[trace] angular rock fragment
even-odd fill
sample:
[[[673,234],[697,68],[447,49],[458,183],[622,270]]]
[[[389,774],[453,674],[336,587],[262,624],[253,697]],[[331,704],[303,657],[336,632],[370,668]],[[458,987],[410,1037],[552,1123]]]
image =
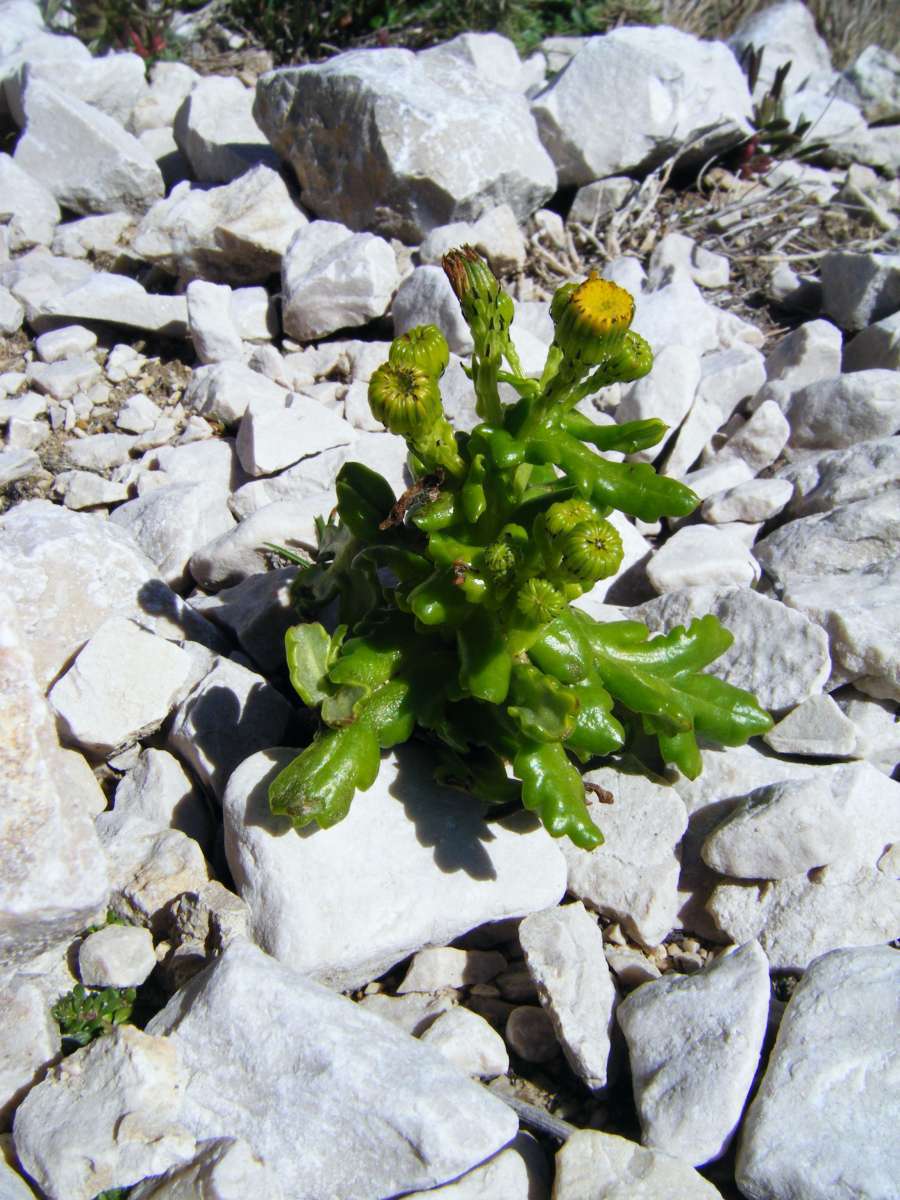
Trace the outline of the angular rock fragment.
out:
[[[193,177],[201,182],[217,184],[229,183],[260,162],[277,171],[277,159],[252,115],[253,94],[237,77],[209,75],[196,82],[182,103],[174,118],[174,133],[177,144],[190,164]]]
[[[746,81],[736,61],[725,47],[667,27],[653,28],[620,28],[603,36],[588,38],[568,66],[532,103],[542,140],[555,162],[562,184],[585,184],[605,176],[647,172],[690,139],[693,153],[702,158],[737,139],[746,131],[752,107]],[[594,120],[596,110],[604,113],[603,121]],[[592,96],[592,105],[585,104],[585,96]]]
[[[752,941],[689,976],[669,975],[641,986],[620,1004],[616,1017],[628,1044],[635,1101],[641,1121],[643,1144],[699,1166],[723,1155],[736,1131],[757,1068],[768,1021],[770,991],[768,962],[758,943]]]
[[[676,1196],[681,1200],[721,1200],[721,1192],[681,1159],[641,1146],[625,1138],[593,1130],[579,1130],[568,1138],[556,1155],[556,1169],[553,1200],[582,1200],[586,1197],[601,1197],[605,1200],[667,1200]]]
[[[884,255],[836,250],[825,255],[820,264],[823,292],[823,305],[827,314],[844,330],[855,332],[895,313],[900,307],[900,255]]]
[[[37,986],[26,978],[16,975],[0,986],[0,1004],[5,1017],[0,1037],[0,1132],[10,1129],[15,1110],[30,1088],[42,1078],[46,1069],[59,1055],[61,1046],[59,1027],[51,1016],[48,1003]],[[0,1196],[4,1196],[3,1181],[0,1175]]]
[[[243,763],[231,777],[224,799],[227,858],[241,894],[251,907],[254,939],[280,961],[333,987],[350,988],[363,984],[423,946],[443,946],[461,934],[485,922],[524,914],[557,902],[565,886],[565,865],[558,848],[526,813],[487,826],[476,804],[433,783],[426,758],[411,746],[383,761],[377,782],[353,804],[347,817],[333,828],[295,833],[284,817],[273,817],[268,807],[267,784],[292,757],[291,750],[266,751]],[[385,922],[381,903],[385,894],[384,863],[391,862],[391,903],[407,914],[403,922]],[[337,869],[343,881],[338,893],[329,883]],[[299,875],[308,881],[302,890],[295,886]]]
[[[580,902],[526,916],[520,925],[519,936],[529,971],[537,986],[542,1004],[553,1022],[557,1039],[574,1071],[591,1090],[599,1090],[606,1087],[610,1049],[610,1037],[616,993],[604,955],[602,931]]]
[[[145,981],[156,965],[152,936],[148,929],[136,926],[112,924],[91,934],[81,942],[78,952],[79,979],[88,987],[114,987],[121,988],[138,987]]]
[[[897,1072],[897,996],[900,989],[900,956],[887,946],[834,951],[812,962],[788,1003],[765,1076],[744,1121],[735,1174],[742,1194],[750,1200],[768,1200],[769,1196],[814,1195],[830,1200],[852,1192],[862,1197],[888,1197],[896,1189],[895,1119],[884,1085]]]
[[[836,758],[852,756],[857,742],[857,733],[852,721],[845,717],[836,703],[828,694],[808,698],[783,719],[762,738],[776,753],[803,755],[813,757]]]
[[[70,1055],[30,1092],[16,1113],[14,1132],[16,1152],[25,1170],[51,1196],[64,1196],[69,1200],[87,1200],[112,1187],[126,1187],[194,1156],[195,1140],[184,1124],[173,1117],[189,1077],[174,1042],[146,1034],[127,1024]]]
[[[275,1175],[241,1137],[212,1138],[197,1143],[198,1154],[186,1164],[173,1166],[162,1175],[145,1181],[129,1191],[129,1200],[184,1200],[188,1197],[208,1197],[212,1200],[244,1200],[249,1196],[264,1197],[268,1200],[283,1200],[284,1195]]]
[[[448,1181],[502,1148],[516,1132],[516,1118],[506,1106],[460,1074],[437,1053],[340,996],[300,976],[247,942],[235,941],[209,969],[192,979],[148,1025],[150,1034],[166,1034],[191,1074],[177,1116],[199,1139],[241,1136],[275,1174],[284,1194],[300,1200],[315,1200],[319,1196],[391,1195]],[[261,996],[277,1037],[256,1040],[248,1060],[247,1023],[257,1018]],[[297,1154],[296,1128],[303,1127],[304,1153]]]
[[[509,1060],[503,1040],[484,1018],[466,1008],[457,1006],[437,1017],[420,1036],[420,1040],[438,1051],[450,1062],[466,1074],[489,1079],[505,1074],[509,1067]]]
[[[525,98],[487,82],[474,71],[458,63],[443,68],[400,48],[345,52],[322,64],[287,68],[264,75],[258,82],[254,116],[281,157],[289,162],[297,175],[306,204],[320,216],[417,244],[431,229],[455,220],[472,220],[499,203],[508,203],[520,221],[540,206],[556,188],[556,175],[549,157],[542,147]]]

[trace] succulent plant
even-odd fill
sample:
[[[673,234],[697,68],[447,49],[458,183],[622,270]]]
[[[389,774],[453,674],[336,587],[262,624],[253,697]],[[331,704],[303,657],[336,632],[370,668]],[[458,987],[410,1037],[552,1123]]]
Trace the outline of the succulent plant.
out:
[[[74,989],[59,999],[51,1010],[51,1014],[58,1024],[64,1041],[74,1042],[78,1046],[84,1046],[96,1038],[110,1032],[114,1026],[129,1023],[137,991],[133,987],[124,989],[109,987],[101,990],[85,988],[82,984],[77,984]]]
[[[648,522],[691,514],[699,500],[684,483],[658,475],[651,465],[605,458],[603,451],[633,453],[658,443],[667,430],[660,420],[599,425],[579,410],[579,403],[612,382],[637,380],[651,369],[653,355],[646,341],[630,329],[635,307],[629,292],[596,276],[558,288],[550,306],[556,332],[540,379],[526,376],[509,333],[515,305],[477,252],[466,246],[445,256],[443,265],[472,333],[474,348],[470,368],[480,423],[469,433],[454,433],[443,412],[439,381],[449,358],[446,342],[433,325],[414,329],[392,342],[387,362],[373,374],[368,394],[374,415],[407,442],[413,483],[399,499],[381,476],[360,463],[345,464],[337,478],[337,520],[320,521],[317,558],[298,572],[292,595],[303,620],[285,635],[290,681],[305,704],[320,711],[321,725],[313,741],[271,782],[271,811],[288,816],[296,827],[333,825],[345,816],[356,791],[370,788],[378,774],[381,751],[418,734],[435,748],[438,780],[463,787],[489,805],[519,803],[538,814],[549,832],[590,850],[603,840],[587,809],[580,768],[654,737],[663,760],[693,779],[702,768],[697,735],[735,746],[770,728],[771,720],[752,695],[704,672],[731,644],[731,635],[710,615],[652,638],[644,624],[629,619],[600,623],[571,603],[617,572],[623,556],[620,535],[608,518],[614,508]],[[337,608],[337,626],[316,621],[329,605]],[[508,384],[517,399],[504,403],[499,385]]]

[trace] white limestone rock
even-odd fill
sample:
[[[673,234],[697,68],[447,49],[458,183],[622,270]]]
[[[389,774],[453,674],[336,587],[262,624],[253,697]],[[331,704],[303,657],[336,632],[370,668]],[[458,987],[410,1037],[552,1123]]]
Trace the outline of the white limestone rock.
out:
[[[631,456],[632,461],[652,462],[668,446],[690,409],[700,380],[701,368],[699,355],[688,346],[673,343],[665,346],[654,356],[654,370],[630,386],[625,392],[616,410],[616,419],[621,422],[658,418],[668,426],[668,431],[662,443]]]
[[[0,215],[6,226],[9,252],[23,251],[37,245],[50,245],[54,237],[54,232],[61,218],[60,208],[51,190],[40,180],[6,154],[0,154]]]
[[[34,1193],[19,1173],[10,1166],[4,1159],[0,1158],[0,1195],[3,1200],[34,1200]]]
[[[831,666],[827,635],[822,628],[788,606],[747,588],[694,588],[673,592],[640,606],[630,615],[645,622],[652,631],[668,632],[677,625],[685,624],[710,612],[734,635],[734,645],[715,661],[713,669],[716,675],[737,687],[753,692],[765,708],[778,711],[793,707],[807,698],[820,692],[828,678]]]
[[[524,91],[523,80],[523,66],[514,43],[510,39],[495,32],[461,33],[450,40],[424,50],[417,56],[427,71],[434,71],[439,80],[444,70],[459,66],[475,71],[486,85],[494,88],[500,87],[514,91]]]
[[[665,462],[664,474],[679,478],[689,470],[713,435],[731,416],[744,399],[755,394],[765,379],[764,361],[760,352],[751,346],[737,346],[705,355],[701,360],[701,373],[692,407],[683,422]]]
[[[155,428],[162,415],[160,408],[148,397],[139,391],[127,399],[119,410],[116,419],[116,426],[126,432],[133,433],[138,435],[146,433]]]
[[[193,69],[183,63],[160,60],[151,67],[148,93],[137,102],[129,120],[129,127],[137,136],[150,129],[171,127],[182,102],[201,78]]]
[[[620,1004],[616,1017],[628,1045],[636,1107],[640,1116],[643,1145],[671,1154],[695,1166],[717,1159],[726,1151],[736,1131],[758,1064],[768,1020],[770,992],[768,962],[758,943],[752,941],[689,976],[670,974],[641,986]]]
[[[38,474],[42,469],[42,464],[37,454],[31,449],[18,448],[0,450],[0,488],[19,480],[31,478]]]
[[[862,370],[878,368],[900,370],[900,311],[868,326],[855,335],[845,346],[843,356],[843,370],[848,373]]]
[[[897,706],[889,702],[862,695],[852,687],[836,692],[836,700],[843,713],[852,721],[857,733],[855,756],[866,759],[887,775],[892,775],[900,757],[900,721],[898,721]]]
[[[451,947],[434,947],[421,950],[414,955],[407,973],[397,989],[398,994],[413,992],[433,992],[448,988],[456,988],[490,981],[507,965],[505,957],[497,951],[459,949]]]
[[[722,933],[736,942],[758,937],[774,970],[803,970],[814,957],[840,947],[873,945],[889,941],[900,927],[900,884],[890,855],[884,856],[884,847],[900,839],[900,786],[866,763],[832,769],[832,790],[852,831],[836,860],[814,870],[773,881],[746,881],[718,884],[706,906]]]
[[[185,892],[198,892],[209,880],[209,867],[198,844],[179,830],[171,828],[160,830],[155,823],[134,819],[112,832],[104,830],[101,835],[109,869],[111,888],[110,908],[129,923],[144,925],[158,933],[168,925],[167,910],[172,900]]]
[[[275,742],[283,735],[292,714],[291,707],[278,691],[260,676],[235,662],[219,657],[215,664],[178,707],[168,733],[167,744],[189,763],[200,780],[220,800],[232,772],[243,760]]]
[[[719,1191],[683,1160],[642,1146],[625,1138],[585,1128],[572,1134],[557,1152],[555,1162],[554,1200],[582,1200],[589,1196],[598,1200],[671,1200],[676,1196],[681,1200],[722,1200]]]
[[[4,90],[13,118],[21,125],[25,124],[24,91],[34,82],[40,80],[53,86],[66,96],[82,101],[111,118],[124,128],[128,125],[131,112],[148,90],[145,75],[145,62],[138,54],[127,52],[110,52],[96,58],[74,59],[66,63],[65,70],[61,71],[59,62],[51,58],[33,61],[23,65],[15,75],[5,81]]]
[[[843,713],[831,696],[825,694],[806,699],[762,737],[772,749],[781,754],[826,758],[839,758],[853,755],[857,742],[857,733],[854,725]]]
[[[601,855],[582,850],[565,840],[561,846],[568,868],[568,891],[590,908],[617,921],[639,943],[648,947],[658,945],[677,923],[678,844],[687,826],[687,812],[676,792],[641,776],[625,775],[606,767],[587,773],[585,779],[613,793],[613,804],[601,804],[590,794],[585,799],[591,815],[606,838]]]
[[[187,310],[190,333],[199,362],[205,364],[234,360],[240,361],[243,349],[241,337],[235,322],[232,307],[232,289],[226,285],[219,285],[203,280],[192,280],[186,290]]]
[[[138,476],[138,495],[143,494],[145,481],[151,479],[151,486],[160,487],[173,483],[196,483],[198,479],[221,492],[228,492],[244,483],[247,477],[241,468],[236,454],[234,440],[229,438],[212,438],[205,440],[174,445],[168,444],[145,454],[139,463],[143,471]]]
[[[842,808],[840,797],[834,797],[830,779],[818,775],[804,779],[788,779],[756,788],[738,802],[704,839],[700,853],[705,863],[720,874],[737,879],[782,879],[799,875],[837,860],[853,840],[853,830]]]
[[[705,498],[700,510],[702,517],[710,523],[717,524],[736,521],[749,522],[763,522],[779,514],[793,497],[794,490],[790,481],[783,478],[751,479]]]
[[[26,369],[26,379],[39,393],[49,395],[59,401],[72,398],[78,391],[86,391],[101,378],[102,371],[95,359],[87,356],[78,356],[51,363],[31,363]]]
[[[385,313],[400,280],[396,256],[389,242],[370,233],[356,233],[339,222],[315,221],[298,231],[287,248],[282,263],[282,316],[285,332],[299,341],[311,341],[349,326],[358,326]]]
[[[502,1148],[516,1132],[516,1118],[506,1106],[460,1074],[436,1052],[345,999],[302,977],[246,942],[238,940],[230,944],[212,966],[190,981],[148,1025],[150,1034],[166,1034],[191,1074],[177,1114],[198,1139],[241,1136],[275,1174],[285,1195],[302,1200],[323,1196],[389,1195],[448,1181]],[[261,1003],[269,1026],[278,1036],[253,1041],[250,1061],[247,1026],[259,1020]],[[296,1128],[304,1129],[304,1153],[297,1154]]]
[[[752,1200],[813,1194],[831,1200],[849,1192],[867,1200],[890,1196],[896,1187],[895,1112],[886,1084],[897,1071],[896,1005],[900,975],[900,955],[886,947],[838,950],[812,962],[788,1003],[765,1076],[745,1118],[736,1165],[736,1178],[742,1194]]]
[[[674,270],[685,270],[698,286],[708,288],[721,288],[729,283],[730,267],[728,258],[697,245],[692,238],[680,233],[670,233],[661,238],[654,247],[648,266],[648,286],[652,290],[665,283],[667,273]]]
[[[191,582],[188,564],[193,552],[234,528],[236,523],[227,506],[227,495],[213,482],[166,484],[117,508],[110,518],[115,525],[129,532],[138,546],[157,567],[159,576],[177,591],[185,591]]]
[[[230,182],[261,162],[277,171],[277,158],[252,115],[253,93],[237,77],[209,75],[195,82],[176,113],[173,124],[175,140],[190,164],[193,177],[203,183],[223,184]]]
[[[484,1018],[466,1008],[457,1006],[438,1016],[420,1036],[420,1040],[438,1051],[464,1074],[489,1079],[505,1074],[509,1067],[509,1059],[503,1040]]]
[[[53,481],[53,494],[61,499],[66,508],[78,511],[121,503],[128,499],[128,490],[125,485],[107,480],[91,471],[71,470],[58,473]]]
[[[284,1194],[273,1171],[255,1154],[247,1143],[239,1136],[198,1141],[196,1157],[184,1164],[172,1167],[163,1174],[139,1184],[129,1192],[130,1200],[189,1200],[193,1197],[202,1197],[206,1200],[244,1200],[248,1196],[264,1196],[268,1200],[283,1200]]]
[[[436,994],[420,993],[408,993],[402,996],[383,993],[365,994],[358,1002],[363,1008],[397,1025],[411,1036],[418,1037],[439,1017],[457,1007],[458,997],[456,991],[444,991]]]
[[[15,333],[22,327],[25,317],[25,309],[8,289],[0,287],[0,333],[8,336]]]
[[[900,256],[834,250],[823,256],[820,265],[825,312],[845,331],[856,332],[896,312],[900,307]]]
[[[841,371],[842,337],[838,327],[827,320],[815,319],[804,323],[784,336],[767,355],[765,361],[766,379],[768,383],[783,382],[796,390],[821,380],[835,378]]]
[[[452,352],[464,356],[471,353],[473,346],[472,338],[448,279],[439,267],[426,265],[415,269],[399,286],[392,307],[395,336],[399,336],[415,326],[423,324],[436,324],[445,337]]]
[[[91,934],[81,942],[78,951],[78,968],[82,983],[89,987],[109,987],[124,988],[141,986],[156,966],[156,959],[151,932],[144,927],[112,924]]]
[[[306,202],[318,216],[418,244],[431,229],[455,220],[473,220],[495,205],[506,202],[522,221],[556,190],[556,172],[541,143],[524,97],[490,82],[460,62],[443,63],[394,48],[343,53],[322,64],[287,68],[266,74],[258,81],[254,116],[280,156],[292,165]]]
[[[744,464],[755,476],[777,461],[788,442],[791,432],[791,428],[779,405],[773,401],[766,401],[756,408],[752,415],[732,433],[707,461],[708,466],[736,461]]]
[[[227,426],[236,425],[254,398],[259,406],[282,407],[287,395],[285,388],[264,375],[237,361],[226,361],[208,364],[194,369],[184,395],[184,403],[201,415],[220,421]]]
[[[759,565],[739,538],[721,529],[700,525],[681,528],[654,554],[647,565],[647,578],[659,594],[688,588],[708,586],[721,588],[730,586],[749,587],[760,577]]]
[[[617,270],[612,263],[604,269],[603,276],[631,291],[635,298],[635,315],[631,328],[646,339],[655,353],[670,345],[686,345],[701,356],[720,348],[718,311],[707,302],[687,271],[676,271],[666,278],[666,282],[652,291],[636,291],[634,259],[620,258]],[[740,360],[733,354],[731,360],[722,360],[732,373]]]
[[[91,271],[71,286],[60,288],[54,285],[45,286],[42,277],[38,277],[37,286],[27,295],[23,295],[28,322],[37,332],[57,326],[60,319],[98,321],[131,329],[138,329],[174,338],[184,338],[187,334],[187,308],[184,296],[164,295],[148,292],[139,281],[130,277],[101,271]]]
[[[733,56],[724,47],[665,26],[619,28],[603,36],[588,38],[568,66],[533,102],[532,108],[543,141],[555,162],[561,183],[581,185],[606,176],[647,172],[689,140],[696,141],[691,151],[701,159],[736,140],[747,130],[752,106],[744,77]],[[602,110],[605,119],[598,123],[590,114]],[[584,103],[589,94],[597,108]]]
[[[526,242],[518,221],[509,205],[503,204],[487,211],[474,222],[456,222],[433,229],[421,243],[418,254],[421,263],[439,265],[444,254],[463,245],[470,245],[486,258],[494,272],[499,275],[521,270],[526,260]]]
[[[233,587],[222,589],[213,596],[192,598],[192,606],[216,624],[234,636],[243,651],[267,674],[273,674],[284,663],[284,636],[287,629],[297,621],[297,615],[291,601],[290,588],[298,570],[294,565],[249,577]]]
[[[92,106],[39,79],[29,79],[24,91],[25,130],[16,146],[14,161],[46,186],[61,205],[80,213],[145,210],[164,193],[163,179],[156,162],[139,143],[113,119]]]
[[[800,0],[785,1],[754,12],[742,20],[728,42],[738,59],[749,45],[765,49],[755,95],[759,100],[773,84],[777,70],[790,61],[791,66],[785,86],[787,92],[800,87],[807,78],[827,85],[833,77],[828,43],[819,35],[812,13]]]
[[[268,808],[267,785],[296,752],[282,749],[255,755],[234,771],[225,794],[226,854],[239,891],[250,906],[254,939],[282,962],[333,987],[352,988],[361,985],[424,946],[443,945],[486,921],[521,915],[556,902],[565,888],[565,863],[557,847],[527,813],[487,827],[477,805],[434,784],[425,757],[411,746],[383,761],[376,784],[353,804],[347,817],[333,828],[295,834],[285,817],[274,817]],[[328,885],[340,861],[341,894]],[[303,889],[296,889],[297,877],[309,881]],[[390,883],[386,885],[385,864],[390,863]],[[403,912],[403,920],[384,915]]]
[[[135,219],[131,213],[116,212],[80,218],[58,226],[54,235],[51,248],[55,254],[66,255],[76,258],[96,257],[105,254],[116,256],[122,253],[129,234],[135,226]]]
[[[537,987],[541,1002],[551,1019],[559,1043],[572,1069],[590,1090],[602,1090],[607,1083],[611,1031],[616,992],[604,954],[602,933],[596,920],[588,914],[581,901],[536,913],[524,918],[519,927],[519,937],[529,971]]]
[[[47,1194],[73,1200],[89,1200],[102,1190],[130,1185],[194,1156],[195,1139],[183,1124],[172,1119],[188,1081],[188,1071],[180,1061],[176,1043],[124,1025],[69,1056],[29,1093],[16,1113],[14,1128],[16,1153],[27,1172]]]
[[[636,182],[627,176],[610,176],[604,179],[594,181],[578,188],[566,219],[569,225],[579,224],[591,229],[603,225],[636,191]]]
[[[893,435],[900,429],[900,374],[891,370],[876,369],[856,372],[833,379],[811,384],[792,394],[786,405],[785,412],[791,428],[790,445],[797,448],[820,449],[840,449],[865,441]]]
[[[0,1131],[10,1130],[14,1112],[32,1086],[40,1081],[46,1070],[59,1056],[61,1043],[59,1027],[50,1014],[50,1007],[38,987],[24,976],[16,975],[0,985],[0,1004],[5,1018],[0,1032]],[[0,1177],[0,1196],[4,1196],[2,1175]]]
[[[300,550],[315,548],[317,543],[315,521],[320,516],[326,519],[334,504],[333,492],[320,491],[299,500],[276,500],[253,512],[232,529],[209,542],[194,552],[189,561],[191,573],[200,586],[210,591],[234,585],[266,569],[270,543]]]
[[[134,253],[174,275],[237,284],[262,283],[280,268],[282,257],[297,230],[309,222],[278,172],[260,163],[229,184],[205,190],[192,187],[187,181],[176,185],[165,199],[157,202],[142,219],[131,245]]]
[[[191,676],[192,661],[189,655],[177,646],[142,629],[124,617],[112,616],[100,626],[80,652],[71,667],[54,685],[47,697],[65,737],[93,755],[103,756],[157,728],[168,715]]]
[[[276,408],[266,397],[263,403],[252,398],[241,420],[235,446],[242,465],[250,476],[270,475],[294,464],[299,460],[339,446],[349,446],[355,441],[355,431],[347,421],[312,398],[300,393],[283,393],[283,403]]]
[[[861,108],[867,121],[871,123],[880,119],[888,119],[900,109],[900,61],[888,50],[876,45],[869,45],[858,55],[856,59],[843,73],[838,94]]]
[[[527,1133],[521,1131],[510,1144],[499,1153],[453,1182],[429,1191],[409,1193],[407,1200],[499,1200],[546,1200],[549,1194],[549,1167],[543,1148]]]
[[[94,822],[101,838],[106,844],[130,824],[150,825],[161,831],[170,828],[178,829],[203,846],[210,842],[211,823],[206,804],[192,779],[178,759],[165,751],[153,747],[142,750],[136,764],[119,781],[115,789],[114,806],[111,811],[102,811]]]

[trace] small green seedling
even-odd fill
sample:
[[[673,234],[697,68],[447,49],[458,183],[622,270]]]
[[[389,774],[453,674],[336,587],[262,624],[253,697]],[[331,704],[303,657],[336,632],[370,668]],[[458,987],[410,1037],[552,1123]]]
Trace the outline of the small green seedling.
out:
[[[455,433],[444,415],[439,382],[448,362],[448,345],[435,326],[418,327],[396,339],[368,387],[371,412],[392,432],[406,438],[413,485],[398,499],[384,478],[359,462],[344,465],[337,478],[337,520],[320,521],[317,557],[297,573],[293,599],[304,620],[287,631],[286,650],[291,682],[305,704],[320,711],[320,729],[312,742],[273,780],[268,794],[273,813],[287,815],[298,830],[313,822],[325,829],[345,817],[355,793],[371,787],[378,773],[381,752],[418,734],[434,747],[438,778],[505,810],[512,801],[538,814],[549,833],[591,850],[604,840],[587,809],[581,769],[654,739],[663,760],[694,779],[702,765],[697,736],[736,746],[771,727],[771,719],[751,695],[705,672],[733,639],[711,614],[654,638],[637,620],[597,621],[571,603],[617,572],[624,557],[620,535],[608,518],[614,508],[648,522],[691,514],[699,500],[684,483],[658,475],[651,465],[605,457],[604,452],[634,453],[660,442],[667,428],[659,419],[599,425],[578,406],[606,384],[636,380],[650,371],[653,356],[646,341],[630,329],[635,305],[627,291],[596,276],[560,287],[550,306],[556,332],[540,379],[525,375],[509,332],[515,308],[484,261],[468,246],[446,255],[443,265],[473,335],[474,351],[469,369],[480,423],[469,433]],[[337,627],[316,620],[332,603],[337,606]],[[501,398],[501,383],[513,390],[511,403]]]
[[[64,1041],[80,1047],[111,1031],[114,1026],[129,1023],[136,995],[135,988],[122,989],[110,987],[101,990],[89,989],[78,983],[74,989],[59,999],[51,1010],[51,1014],[58,1024]]]

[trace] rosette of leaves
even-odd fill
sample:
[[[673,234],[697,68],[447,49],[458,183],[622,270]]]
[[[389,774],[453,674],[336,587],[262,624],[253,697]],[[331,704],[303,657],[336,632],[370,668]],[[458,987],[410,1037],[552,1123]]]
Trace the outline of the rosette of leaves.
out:
[[[601,426],[577,409],[579,402],[611,382],[637,380],[652,367],[651,348],[630,327],[635,305],[626,290],[594,276],[559,288],[550,306],[556,332],[540,379],[526,377],[509,334],[514,304],[476,252],[467,246],[446,256],[443,265],[472,332],[474,351],[469,368],[480,422],[470,433],[454,433],[443,411],[439,381],[448,361],[447,342],[433,325],[414,329],[393,341],[387,362],[373,374],[368,394],[374,416],[407,441],[413,485],[399,499],[381,476],[360,463],[345,464],[337,478],[337,519],[319,523],[319,554],[297,574],[292,596],[304,620],[286,634],[287,665],[295,691],[322,719],[316,738],[271,782],[270,806],[301,829],[312,821],[325,828],[343,819],[356,792],[370,787],[378,774],[381,752],[418,734],[435,746],[438,780],[461,786],[491,806],[518,803],[537,813],[549,832],[590,850],[603,840],[588,812],[580,769],[651,737],[663,759],[692,779],[702,769],[697,736],[736,746],[772,725],[754,697],[705,671],[733,640],[712,615],[654,637],[637,621],[597,622],[571,603],[617,571],[623,558],[620,536],[609,518],[613,508],[646,521],[691,514],[699,500],[684,483],[657,475],[652,466],[607,458],[607,452],[632,453],[656,444],[667,430],[659,419]],[[510,384],[515,401],[501,399],[500,384]],[[328,626],[318,619],[327,607],[334,617]]]
[[[129,1023],[136,996],[135,988],[119,988],[109,987],[101,990],[85,988],[82,984],[77,984],[72,991],[61,997],[51,1009],[51,1015],[59,1026],[64,1043],[70,1043],[67,1050],[86,1045],[98,1037],[110,1032],[114,1026]]]

